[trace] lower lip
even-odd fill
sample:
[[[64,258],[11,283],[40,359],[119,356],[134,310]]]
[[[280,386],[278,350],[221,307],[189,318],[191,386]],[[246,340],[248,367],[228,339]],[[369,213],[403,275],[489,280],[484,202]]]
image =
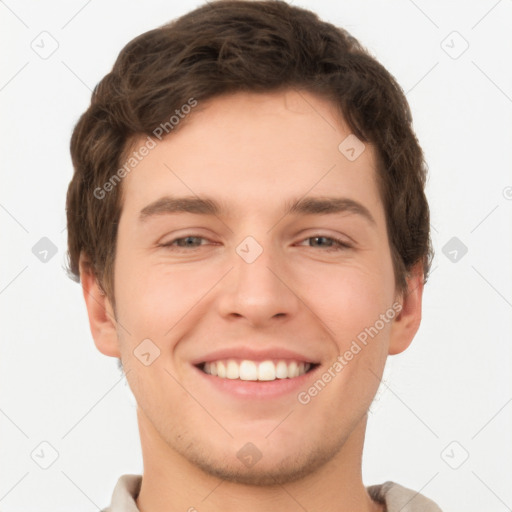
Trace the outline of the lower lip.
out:
[[[282,379],[276,379],[272,381],[246,381],[238,379],[234,379],[220,378],[206,373],[194,366],[194,368],[200,375],[207,382],[216,389],[240,398],[263,399],[275,398],[303,390],[308,389],[308,382],[318,369],[318,366],[298,377]]]

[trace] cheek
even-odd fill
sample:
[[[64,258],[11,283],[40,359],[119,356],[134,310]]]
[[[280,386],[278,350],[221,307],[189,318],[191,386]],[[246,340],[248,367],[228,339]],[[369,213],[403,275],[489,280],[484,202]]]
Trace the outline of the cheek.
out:
[[[126,324],[127,330],[135,335],[130,338],[130,343],[140,343],[139,338],[149,338],[155,341],[162,349],[180,335],[181,331],[189,325],[189,320],[202,311],[204,300],[201,300],[217,281],[222,272],[218,268],[211,265],[173,265],[164,263],[147,266],[131,266],[119,261],[119,276],[123,276],[116,285],[116,297],[119,297],[118,305],[119,322]]]
[[[333,265],[315,273],[314,279],[309,279],[304,284],[304,296],[311,306],[320,317],[332,330],[331,334],[340,335],[344,339],[348,335],[353,336],[357,335],[359,331],[372,324],[391,307],[393,298],[393,282],[392,277],[387,276],[384,269],[355,262],[337,267]]]

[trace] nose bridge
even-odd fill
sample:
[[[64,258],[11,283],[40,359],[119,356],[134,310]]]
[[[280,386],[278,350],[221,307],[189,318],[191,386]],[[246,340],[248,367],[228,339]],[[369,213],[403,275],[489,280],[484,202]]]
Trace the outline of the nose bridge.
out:
[[[284,275],[284,256],[277,245],[272,243],[271,233],[258,236],[259,240],[252,236],[247,236],[235,249],[232,260],[234,268],[229,277],[230,284],[225,289],[220,304],[221,313],[225,316],[227,315],[243,317],[251,323],[263,323],[275,317],[290,316],[296,312],[298,305],[298,299],[290,289],[285,285],[286,279]]]
[[[258,242],[254,237],[248,236],[237,246],[236,250],[237,256],[235,265],[237,272],[237,283],[240,288],[246,288],[254,294],[258,294],[258,290],[262,293],[267,293],[276,292],[278,287],[276,281],[276,277],[270,269],[279,267],[279,254],[275,247],[272,247],[271,238],[269,235],[263,241],[261,236],[262,243]]]

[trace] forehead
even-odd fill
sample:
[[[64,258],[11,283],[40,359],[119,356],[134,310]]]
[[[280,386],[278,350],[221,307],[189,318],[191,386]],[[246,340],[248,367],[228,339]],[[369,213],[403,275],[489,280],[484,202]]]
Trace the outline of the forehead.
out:
[[[358,196],[361,201],[374,204],[380,202],[376,184],[376,161],[374,148],[357,140],[333,103],[305,91],[288,90],[271,93],[239,93],[222,96],[198,104],[179,129],[160,140],[155,139],[155,145],[123,181],[123,209],[139,211],[149,203],[166,194],[177,196],[189,195],[215,197],[222,203],[240,210],[253,206],[260,211],[281,207],[281,203],[310,194],[315,195]],[[129,150],[136,151],[147,138],[141,137]]]

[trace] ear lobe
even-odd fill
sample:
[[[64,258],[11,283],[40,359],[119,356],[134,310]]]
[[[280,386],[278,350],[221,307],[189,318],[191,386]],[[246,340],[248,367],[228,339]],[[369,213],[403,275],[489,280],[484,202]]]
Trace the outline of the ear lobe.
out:
[[[422,314],[422,299],[424,284],[424,277],[421,261],[411,269],[410,275],[407,279],[408,289],[400,301],[402,308],[400,312],[395,318],[392,324],[388,354],[393,355],[403,352],[411,343],[420,326]]]
[[[97,349],[102,353],[109,356],[120,358],[119,344],[116,327],[116,322],[112,306],[108,298],[101,288],[91,268],[83,254],[80,257],[79,267],[80,269],[80,280],[88,314],[91,333],[93,337]]]

